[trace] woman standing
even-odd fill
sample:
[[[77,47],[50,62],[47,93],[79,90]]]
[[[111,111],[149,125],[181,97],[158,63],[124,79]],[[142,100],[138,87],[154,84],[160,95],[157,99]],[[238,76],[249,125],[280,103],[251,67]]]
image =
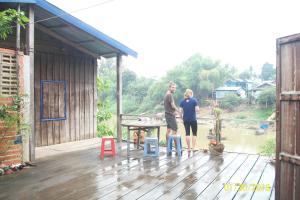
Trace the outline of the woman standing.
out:
[[[195,147],[197,135],[197,124],[196,111],[199,112],[199,108],[197,100],[194,98],[193,97],[193,91],[190,89],[186,89],[185,93],[184,94],[184,99],[180,102],[181,114],[184,124],[186,135],[186,140],[188,148],[188,152],[190,152],[190,129],[192,129],[193,136],[192,139],[192,150],[195,150]]]

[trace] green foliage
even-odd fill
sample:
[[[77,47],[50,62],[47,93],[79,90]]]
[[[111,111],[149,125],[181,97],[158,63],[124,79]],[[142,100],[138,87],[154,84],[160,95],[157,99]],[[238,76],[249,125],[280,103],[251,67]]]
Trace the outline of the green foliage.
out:
[[[268,139],[264,145],[260,146],[260,152],[262,155],[271,156],[275,156],[276,147],[276,143],[275,138],[270,138],[272,139]]]
[[[266,108],[274,106],[276,102],[276,88],[274,87],[270,87],[272,88],[268,88],[262,91],[261,92],[259,95],[257,100],[260,105],[264,105]]]
[[[231,111],[232,111],[242,103],[242,99],[238,96],[235,94],[227,94],[221,101],[221,107],[225,109],[227,109]]]
[[[219,61],[204,57],[198,54],[195,54],[182,63],[167,72],[166,76],[163,77],[158,80],[148,79],[150,78],[139,77],[133,72],[129,70],[125,70],[123,74],[123,112],[133,114],[148,113],[163,112],[163,99],[168,87],[168,82],[172,81],[176,83],[177,89],[174,95],[175,104],[178,105],[179,102],[183,97],[184,92],[188,87],[194,91],[194,96],[201,105],[206,104],[206,100],[212,97],[213,90],[218,87],[223,85],[226,80],[236,74],[236,69],[227,65],[221,66]],[[106,92],[101,92],[101,97],[109,99],[110,103],[110,112],[113,108],[112,105],[114,105],[116,101],[115,95],[116,87],[115,89],[116,76],[114,67],[115,63],[110,60],[102,60],[100,69],[98,74],[102,78],[109,81],[110,89]]]
[[[0,153],[4,153],[9,150],[10,146],[11,145],[7,139],[7,133],[11,127],[16,127],[17,135],[21,135],[29,134],[30,132],[30,125],[24,122],[23,113],[21,112],[23,109],[25,102],[26,98],[25,94],[24,96],[16,96],[12,97],[13,99],[13,104],[11,105],[1,105],[0,108],[0,121],[4,123],[2,127],[0,129],[0,143],[2,146]]]
[[[108,124],[104,123],[100,123],[102,124],[97,124],[97,135],[98,137],[107,136],[113,136],[113,131],[109,128]]]
[[[275,80],[276,72],[275,68],[273,68],[273,65],[268,63],[265,63],[262,68],[261,75],[261,79],[264,80]]]
[[[27,17],[25,15],[23,11],[19,12],[14,9],[6,9],[8,10],[0,11],[0,37],[3,41],[4,40],[8,37],[9,33],[10,35],[13,31],[13,26],[15,26],[17,22],[18,23],[24,28],[25,28],[25,26],[29,21]]]
[[[244,114],[240,114],[236,116],[236,119],[246,119],[247,118]]]
[[[257,109],[253,109],[254,115],[253,119],[254,118],[258,120],[265,120],[272,115],[273,112],[274,114],[275,110],[275,109],[271,107],[267,108],[263,108]]]
[[[97,82],[98,100],[97,105],[98,111],[96,116],[97,118],[97,135],[98,137],[105,136],[109,136],[113,135],[113,133],[111,129],[110,129],[107,121],[112,118],[112,113],[109,111],[110,107],[110,102],[104,94],[110,89],[110,85],[108,80],[97,77]]]
[[[246,80],[252,79],[252,78],[256,77],[256,75],[254,71],[252,66],[249,67],[249,68],[243,71],[239,74],[239,78]]]
[[[219,108],[214,108],[213,111],[215,119],[215,124],[214,129],[216,140],[219,144],[221,140],[222,121],[221,116],[222,110]]]

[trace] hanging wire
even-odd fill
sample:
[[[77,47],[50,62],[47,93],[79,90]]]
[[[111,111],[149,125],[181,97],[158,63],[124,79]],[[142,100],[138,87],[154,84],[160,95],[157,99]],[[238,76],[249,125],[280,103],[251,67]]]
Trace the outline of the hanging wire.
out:
[[[116,1],[114,0],[105,0],[96,4],[91,5],[87,7],[82,8],[68,12],[62,11],[66,13],[63,14],[54,16],[39,20],[36,21],[32,23],[28,23],[25,25],[31,24],[35,24],[46,21],[62,17],[62,16],[66,16],[74,13],[86,10],[99,6]],[[13,28],[17,27],[17,25],[16,25],[12,26],[10,27]]]

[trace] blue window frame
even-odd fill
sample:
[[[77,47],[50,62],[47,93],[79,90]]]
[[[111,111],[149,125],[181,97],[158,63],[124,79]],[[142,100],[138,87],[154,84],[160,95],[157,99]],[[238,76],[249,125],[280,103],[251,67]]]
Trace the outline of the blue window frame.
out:
[[[45,121],[57,121],[66,120],[66,102],[67,98],[66,91],[66,81],[62,80],[41,80],[40,83],[40,119],[42,122]],[[44,106],[45,106],[44,98],[45,94],[44,92],[45,86],[55,86],[56,84],[59,88],[59,86],[63,86],[63,103],[64,101],[63,110],[63,116],[59,116],[59,112],[57,115],[58,116],[45,116],[44,110],[45,110]],[[50,94],[51,94],[56,91],[52,91],[48,90],[47,93],[50,99]],[[58,108],[55,109],[59,109],[59,104],[56,105],[53,105],[53,107],[57,106]],[[58,95],[60,95],[59,93]],[[47,96],[46,98],[48,98]],[[46,106],[48,106],[47,104]]]

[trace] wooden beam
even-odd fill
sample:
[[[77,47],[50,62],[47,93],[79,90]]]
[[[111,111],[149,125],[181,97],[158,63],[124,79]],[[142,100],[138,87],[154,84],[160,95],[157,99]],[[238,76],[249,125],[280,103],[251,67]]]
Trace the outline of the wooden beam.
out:
[[[45,28],[51,29],[55,29],[66,28],[71,27],[67,24],[62,24],[58,25],[48,26]]]
[[[121,54],[117,54],[116,60],[117,59],[116,65],[117,75],[117,89],[116,93],[117,99],[117,140],[119,143],[122,142],[122,136],[121,123],[122,105],[122,70],[121,68],[122,56]]]
[[[92,43],[96,41],[93,39],[89,40],[85,40],[77,42],[75,43],[79,44],[90,43]]]
[[[92,56],[93,57],[97,58],[100,56],[96,54],[92,52],[91,52],[83,47],[69,40],[62,36],[61,36],[50,29],[48,29],[45,27],[41,25],[37,24],[36,23],[36,28],[49,35],[65,43],[70,46],[75,48],[84,53]]]
[[[27,42],[28,52],[30,63],[30,92],[29,96],[30,102],[30,106],[29,111],[30,109],[31,116],[29,120],[31,127],[31,132],[29,140],[30,140],[29,148],[30,154],[30,160],[33,161],[35,160],[35,134],[35,130],[34,101],[34,51],[34,25],[35,27],[34,20],[34,9],[33,5],[29,5],[29,23],[27,29]]]

